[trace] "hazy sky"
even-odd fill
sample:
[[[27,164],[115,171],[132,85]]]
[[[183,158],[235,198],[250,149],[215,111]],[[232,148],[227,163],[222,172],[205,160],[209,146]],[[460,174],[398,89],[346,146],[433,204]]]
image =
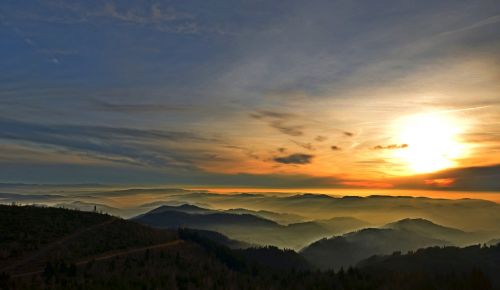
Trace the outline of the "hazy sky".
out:
[[[234,1],[19,1],[3,0],[0,10],[0,182],[53,183],[157,183],[209,186],[306,188],[310,187],[427,188],[500,191],[500,35],[500,1],[490,1]]]

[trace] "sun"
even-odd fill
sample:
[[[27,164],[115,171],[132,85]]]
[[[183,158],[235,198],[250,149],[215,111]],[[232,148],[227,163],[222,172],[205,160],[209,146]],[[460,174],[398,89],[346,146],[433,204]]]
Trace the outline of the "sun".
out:
[[[406,144],[404,150],[395,150],[394,155],[406,164],[409,170],[414,173],[428,173],[452,167],[456,165],[456,160],[464,154],[464,146],[459,140],[459,135],[462,131],[461,123],[443,114],[436,113],[428,114],[416,115],[404,118],[398,122],[398,141],[401,144]]]

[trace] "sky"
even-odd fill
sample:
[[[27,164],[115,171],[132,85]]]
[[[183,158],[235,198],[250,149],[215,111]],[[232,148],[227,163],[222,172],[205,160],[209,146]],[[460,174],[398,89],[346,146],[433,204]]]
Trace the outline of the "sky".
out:
[[[194,187],[399,189],[477,191],[500,192],[500,1],[450,1],[259,1],[113,1],[3,0],[0,11],[0,183],[39,183],[168,184]]]

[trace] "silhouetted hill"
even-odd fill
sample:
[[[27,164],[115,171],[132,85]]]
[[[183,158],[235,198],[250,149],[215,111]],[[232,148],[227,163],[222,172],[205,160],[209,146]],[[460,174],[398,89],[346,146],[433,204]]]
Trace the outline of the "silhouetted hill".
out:
[[[122,250],[132,247],[146,246],[176,240],[176,232],[159,230],[107,215],[59,208],[24,206],[0,206],[0,227],[1,231],[0,248],[0,273],[7,268],[11,271],[33,269],[41,266],[50,259],[61,258],[76,260],[113,250]]]
[[[464,232],[464,231],[439,225],[424,219],[405,219],[385,225],[384,227],[398,230],[407,231],[427,237],[435,239],[447,241],[454,245],[461,246],[469,245],[475,243],[480,242],[484,240],[485,235],[481,233]]]
[[[205,283],[235,285],[247,280],[246,275],[252,271],[256,274],[267,276],[270,270],[277,275],[282,271],[310,269],[308,263],[298,254],[292,250],[284,251],[272,247],[244,249],[234,251],[229,248],[239,242],[231,240],[216,232],[182,229],[179,233],[183,240],[178,239],[177,231],[158,230],[129,221],[103,214],[58,208],[25,206],[0,206],[0,228],[2,232],[0,243],[0,290],[9,285],[16,289],[71,289],[75,288],[106,289],[143,289],[132,285],[163,285],[169,289],[183,288],[185,284],[195,289],[205,288]],[[221,280],[210,278],[219,276],[225,278]],[[169,279],[165,279],[165,273],[170,273]],[[185,278],[178,280],[179,273]],[[275,282],[261,282],[262,284]],[[164,285],[178,285],[170,287]]]
[[[489,241],[485,244],[492,246],[500,244],[500,239],[493,239]]]
[[[148,212],[147,214],[156,214],[164,212],[175,211],[192,214],[194,214],[215,213],[216,211],[204,208],[189,204],[181,204],[183,205],[175,206],[163,205]]]
[[[61,203],[57,204],[56,207],[60,207],[69,209],[73,209],[83,211],[87,211],[92,212],[95,210],[98,212],[110,214],[115,216],[119,216],[126,215],[125,211],[124,210],[98,203],[91,203],[79,201],[73,201],[75,202]]]
[[[271,227],[277,225],[275,222],[251,215],[247,214],[235,214],[201,211],[203,214],[195,213],[190,213],[179,210],[175,206],[173,211],[170,207],[163,206],[159,208],[134,218],[132,219],[142,223],[161,228],[175,228],[182,227],[206,229],[229,226],[248,227]],[[198,208],[196,211],[199,212]]]
[[[303,222],[306,218],[299,215],[287,213],[278,213],[270,211],[260,210],[256,211],[242,208],[237,208],[233,209],[228,209],[223,212],[238,214],[250,214],[274,221],[280,224],[285,225],[293,223]]]
[[[166,211],[177,211],[194,214],[213,213],[243,214],[247,214],[263,218],[264,219],[271,220],[280,224],[287,224],[301,222],[305,220],[305,218],[301,216],[293,214],[285,213],[279,213],[270,211],[260,210],[256,211],[243,208],[237,208],[225,210],[219,210],[209,209],[194,205],[184,203],[179,205],[165,205],[164,202],[156,202],[152,203],[143,205],[143,207],[147,208],[156,205],[156,207],[146,213],[156,213]]]
[[[396,251],[406,251],[434,245],[447,245],[448,243],[444,241],[426,237],[413,232],[390,229],[374,228],[369,228],[328,239],[323,239],[313,243],[305,248],[301,250],[301,254],[312,264],[324,269],[338,269],[342,267],[354,266],[358,262],[371,256],[377,254],[387,254]]]
[[[404,255],[398,252],[385,256],[374,256],[360,262],[358,266],[368,272],[381,276],[387,276],[404,273],[423,273],[426,275],[442,275],[447,274],[457,285],[457,289],[467,288],[467,283],[460,283],[460,279],[470,273],[474,274],[474,280],[486,280],[483,274],[492,281],[495,287],[500,287],[500,253],[500,245],[485,247],[477,245],[463,248],[453,247],[433,247],[417,250]],[[488,289],[488,281],[484,281],[483,287],[476,289]]]
[[[252,214],[242,213],[232,213],[209,210],[194,206],[185,205],[181,206],[162,206],[149,212],[133,218],[133,220],[158,228],[177,228],[181,227],[216,231],[224,234],[233,239],[252,244],[265,246],[271,245],[283,248],[300,249],[311,242],[323,237],[335,234],[340,234],[367,226],[367,223],[354,218],[343,217],[324,220],[296,223],[289,224],[285,226],[264,218]]]

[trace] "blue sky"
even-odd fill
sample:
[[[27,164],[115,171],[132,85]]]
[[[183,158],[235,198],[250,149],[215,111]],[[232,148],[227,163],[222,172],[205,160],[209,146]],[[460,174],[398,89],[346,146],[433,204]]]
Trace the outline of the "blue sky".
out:
[[[292,184],[289,180],[303,180],[302,186],[343,186],[342,181],[393,180],[406,164],[372,148],[390,146],[394,136],[387,124],[402,116],[431,111],[454,111],[453,118],[467,121],[460,141],[473,149],[454,163],[456,168],[495,167],[500,161],[499,119],[500,3],[495,1],[14,1],[6,0],[0,9],[0,54],[0,142],[2,146],[0,182],[75,183],[95,182],[110,183],[168,183],[255,186],[268,179],[265,186]],[[305,163],[283,163],[295,154],[311,156]]]

